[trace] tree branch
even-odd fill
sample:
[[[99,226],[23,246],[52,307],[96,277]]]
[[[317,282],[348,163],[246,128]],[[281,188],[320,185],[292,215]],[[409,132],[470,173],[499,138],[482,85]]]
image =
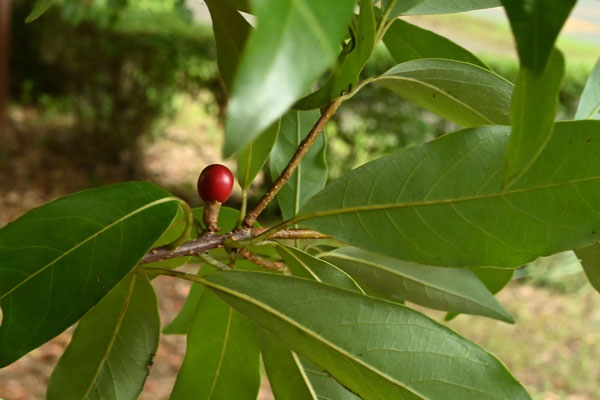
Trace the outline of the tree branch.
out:
[[[282,262],[279,262],[268,260],[253,253],[247,249],[239,249],[238,254],[250,261],[266,269],[273,270],[283,270],[286,268],[286,264]]]
[[[248,212],[244,220],[244,227],[251,227],[254,223],[259,215],[274,198],[279,191],[289,179],[299,164],[326,124],[335,113],[337,109],[344,100],[344,97],[338,97],[329,104],[324,112],[303,141],[299,145],[296,152],[269,190],[264,194],[252,211]]]

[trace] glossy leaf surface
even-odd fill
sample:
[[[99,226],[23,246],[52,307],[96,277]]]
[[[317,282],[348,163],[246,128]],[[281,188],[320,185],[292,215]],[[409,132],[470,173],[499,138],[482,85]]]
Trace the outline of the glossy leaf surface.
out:
[[[504,151],[509,135],[509,127],[482,127],[453,133],[423,145],[410,148],[374,161],[344,175],[310,200],[300,212],[297,222],[365,250],[428,265],[453,267],[472,266],[518,267],[538,257],[590,244],[600,239],[600,163],[596,162],[600,149],[600,122],[596,120],[558,122],[551,140],[527,173],[508,190],[502,190],[502,173],[504,166]]]
[[[230,271],[223,273],[219,272],[206,276],[207,286],[258,325],[272,334],[291,349],[333,376],[341,383],[362,398],[373,399],[446,399],[450,398],[489,399],[529,399],[523,388],[496,358],[451,330],[417,312],[400,305],[301,278],[254,272]]]
[[[47,400],[110,399],[137,399],[142,389],[158,345],[160,330],[160,321],[156,296],[150,283],[145,276],[134,275],[125,279],[118,285],[88,313],[80,321],[70,343],[53,372],[48,387]]]
[[[238,155],[237,171],[238,181],[243,189],[247,189],[265,164],[274,145],[277,139],[280,127],[279,120],[264,132],[242,152]]]
[[[305,252],[290,246],[280,245],[278,248],[279,253],[290,269],[294,276],[311,279],[348,290],[360,293],[364,293],[355,281],[345,272],[341,270],[336,266],[330,263],[312,256]]]
[[[558,97],[565,70],[564,59],[560,51],[555,49],[543,73],[539,74],[526,68],[521,68],[513,96],[511,109],[512,129],[511,137],[508,145],[506,157],[505,184],[509,187],[527,171],[539,156],[550,139],[554,126],[554,121],[558,105]]]
[[[276,0],[252,0],[252,9],[257,18],[257,27],[250,36],[240,62],[228,108],[224,154],[227,158],[247,146],[256,136],[284,114],[289,107],[301,96],[309,91],[311,85],[335,60],[340,49],[340,42],[347,32],[347,27],[353,12],[354,0],[339,0],[332,2],[324,2],[320,0],[298,0],[293,2]]]
[[[324,130],[316,139],[290,178],[277,195],[277,200],[285,220],[297,214],[301,206],[324,187],[327,179],[326,148],[326,133]],[[301,142],[307,135],[320,116],[319,111],[298,111],[292,110],[282,118],[279,135],[271,153],[269,163],[272,178],[275,180],[287,165]]]
[[[186,354],[175,383],[171,396],[172,400],[188,399],[192,400],[209,399],[223,399],[256,400],[260,383],[258,338],[255,326],[212,292],[207,290],[203,294],[197,308],[188,334]]]
[[[128,182],[80,192],[49,203],[30,211],[0,230],[0,303],[3,313],[3,321],[0,327],[0,367],[10,363],[59,334],[78,320],[130,271],[167,229],[177,213],[179,201],[164,190],[150,183]]]
[[[575,117],[575,119],[600,119],[600,58],[599,58],[593,69],[582,93]]]
[[[433,32],[414,25],[401,19],[396,19],[388,29],[383,38],[384,43],[395,62],[401,63],[416,59],[427,58],[440,58],[466,62],[486,69],[490,69],[472,53],[468,50],[446,38]]]
[[[324,258],[337,266],[356,279],[365,290],[370,290],[368,294],[377,295],[382,292],[386,297],[395,300],[404,300],[435,309],[456,312],[485,316],[514,324],[512,316],[501,306],[490,292],[469,269],[455,269],[426,266],[366,252],[357,248],[347,247],[325,254]]]
[[[509,19],[516,43],[521,65],[535,73],[541,74],[550,58],[556,39],[577,0],[501,0]]]
[[[410,101],[414,102],[431,111],[460,125],[467,127],[495,124],[510,124],[510,104],[513,88],[512,84],[495,73],[477,66],[457,61],[442,59],[417,59],[397,65],[376,79],[376,83],[389,89]]]

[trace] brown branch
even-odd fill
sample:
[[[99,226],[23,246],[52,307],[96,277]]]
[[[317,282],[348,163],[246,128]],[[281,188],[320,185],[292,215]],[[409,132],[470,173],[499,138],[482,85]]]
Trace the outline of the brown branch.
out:
[[[268,239],[328,239],[332,237],[319,232],[308,229],[283,229],[269,236]],[[267,231],[270,228],[254,228],[253,231],[253,237],[257,236]]]
[[[254,223],[259,215],[274,198],[279,191],[289,179],[299,164],[326,124],[334,114],[344,99],[343,97],[339,97],[328,105],[324,112],[303,141],[299,145],[296,152],[269,190],[262,196],[255,208],[246,215],[243,226],[247,227],[251,227]]]
[[[271,270],[283,270],[287,267],[285,263],[268,260],[264,258],[253,253],[247,249],[239,249],[238,254],[250,261],[264,268]]]

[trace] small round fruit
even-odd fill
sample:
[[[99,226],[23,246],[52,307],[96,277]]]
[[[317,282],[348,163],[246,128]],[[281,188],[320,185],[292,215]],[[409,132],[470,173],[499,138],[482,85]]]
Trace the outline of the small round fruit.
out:
[[[197,185],[198,192],[200,196],[204,201],[209,202],[214,201],[225,202],[231,194],[234,183],[234,177],[230,170],[226,167],[220,164],[213,164],[206,167],[201,173],[198,180]]]

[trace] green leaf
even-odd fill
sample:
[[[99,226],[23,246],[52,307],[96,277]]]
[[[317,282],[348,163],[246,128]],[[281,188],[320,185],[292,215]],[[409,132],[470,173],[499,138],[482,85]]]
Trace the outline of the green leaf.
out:
[[[274,145],[277,139],[280,127],[280,121],[279,120],[263,133],[243,151],[239,154],[237,167],[238,180],[242,189],[247,189],[265,164]]]
[[[364,292],[350,276],[331,263],[325,261],[314,257],[309,254],[290,246],[281,245],[277,247],[281,256],[290,269],[293,275],[296,276],[314,280],[334,286],[364,294]]]
[[[512,131],[506,154],[506,168],[504,173],[505,185],[509,187],[521,178],[527,171],[539,156],[550,139],[554,126],[554,120],[558,106],[558,97],[565,70],[564,58],[557,48],[552,54],[551,58],[542,74],[538,74],[526,68],[521,68],[513,96],[511,111],[511,118],[513,122]]]
[[[592,71],[582,93],[575,117],[575,119],[600,119],[600,58],[599,58]]]
[[[491,293],[495,294],[499,292],[512,280],[514,273],[513,269],[492,268],[480,267],[471,267],[470,270],[475,274]]]
[[[521,66],[535,73],[541,74],[550,58],[556,39],[577,0],[501,0],[511,25],[520,59]]]
[[[285,220],[295,216],[301,206],[324,187],[327,179],[326,148],[326,132],[321,132],[290,178],[282,188],[277,195],[277,200]],[[289,162],[301,142],[307,135],[320,116],[319,111],[298,111],[292,110],[282,118],[279,135],[271,153],[269,162],[271,175],[275,180]]]
[[[190,399],[196,400],[205,399],[218,399],[255,400],[260,386],[259,351],[258,337],[256,327],[211,291],[205,291],[197,307],[193,321],[188,334],[186,355],[178,374],[171,396],[171,400]]]
[[[600,243],[595,243],[586,247],[575,249],[574,251],[577,257],[581,260],[581,264],[591,285],[600,293]]]
[[[516,400],[529,398],[525,390],[496,358],[455,332],[404,306],[370,297],[310,280],[280,275],[240,271],[210,274],[204,283],[212,290],[259,326],[268,331],[292,350],[325,371],[350,390],[362,398],[371,399],[488,399],[492,398]]]
[[[372,0],[359,0],[360,4],[360,12],[357,19],[357,27],[354,36],[354,41],[350,41],[340,55],[329,79],[320,89],[299,101],[295,104],[294,108],[306,110],[320,108],[341,95],[352,91],[358,81],[360,74],[370,57],[375,46],[375,34],[376,26]]]
[[[152,247],[154,248],[167,245],[172,243],[180,237],[186,227],[186,217],[181,206],[178,209],[177,213],[170,226],[167,230]],[[144,268],[175,268],[190,262],[191,257],[179,257],[145,264]],[[191,240],[193,236],[193,232],[190,232],[186,240]]]
[[[348,24],[353,12],[354,0],[338,0],[334,2],[324,2],[320,0],[297,0],[292,2],[276,0],[253,0],[251,4],[257,19],[257,27],[250,36],[240,62],[228,108],[226,120],[226,132],[224,154],[227,158],[242,149],[255,139],[257,135],[282,116],[298,98],[309,91],[311,85],[335,60],[339,51],[339,44],[346,33]]]
[[[424,29],[397,18],[389,28],[383,38],[383,40],[391,56],[397,63],[401,63],[416,59],[429,58],[440,58],[466,62],[487,69],[491,69],[468,50],[446,38],[431,31]]]
[[[70,343],[53,372],[48,386],[47,399],[67,400],[71,399],[102,398],[136,399],[141,392],[158,345],[160,330],[160,321],[156,296],[150,283],[146,277],[133,274],[119,284],[89,312],[80,321]]]
[[[246,20],[237,10],[234,4],[230,4],[226,1],[220,0],[206,0],[206,4],[210,12],[217,50],[217,61],[220,73],[224,83],[228,90],[231,91],[235,72],[238,66],[240,58],[246,43],[247,39],[252,28]]]
[[[474,65],[457,61],[442,59],[417,59],[397,65],[379,77],[375,79],[376,83],[393,91],[410,101],[414,102],[431,111],[460,125],[467,127],[495,124],[510,124],[510,102],[513,89],[513,85],[502,77],[490,71]]]
[[[490,292],[472,272],[467,269],[455,269],[426,266],[366,252],[356,248],[345,247],[324,255],[325,259],[331,262],[355,278],[368,293],[377,296],[381,293],[387,298],[394,300],[405,300],[434,309],[485,316],[514,324],[512,316],[501,306]]]
[[[4,315],[0,331],[0,367],[7,365],[56,336],[78,320],[130,271],[169,227],[177,212],[179,200],[153,184],[141,182],[128,182],[80,192],[57,200],[30,211],[0,230],[0,303]]]
[[[219,211],[218,219],[217,224],[219,226],[221,234],[229,232],[236,228],[237,223],[239,218],[239,210],[228,207],[221,207]],[[194,217],[200,224],[202,228],[206,228],[203,221],[203,217],[204,207],[197,207],[192,210]]]
[[[277,400],[325,400],[329,399],[342,400],[358,400],[358,398],[321,370],[291,351],[267,331],[261,330],[260,335],[261,351],[262,357],[273,394]]]
[[[251,12],[250,6],[248,0],[221,0],[221,2],[231,9],[233,9],[248,13],[252,13]]]
[[[480,9],[489,8],[500,6],[500,0],[462,0],[458,1],[438,0],[398,0],[390,14],[390,18],[404,14],[443,14],[456,13]],[[387,6],[391,0],[383,0],[383,7]]]
[[[293,222],[312,228],[365,250],[427,265],[454,267],[468,266],[517,267],[538,257],[590,244],[600,239],[600,163],[596,162],[600,149],[600,120],[558,122],[551,140],[526,174],[509,190],[502,189],[502,171],[504,167],[504,151],[509,135],[509,127],[483,127],[452,133],[420,146],[412,147],[369,163],[342,176],[308,202]]]
[[[32,10],[28,15],[25,20],[26,23],[29,23],[37,19],[47,11],[47,10],[51,5],[53,1],[54,0],[36,0],[36,1]]]

